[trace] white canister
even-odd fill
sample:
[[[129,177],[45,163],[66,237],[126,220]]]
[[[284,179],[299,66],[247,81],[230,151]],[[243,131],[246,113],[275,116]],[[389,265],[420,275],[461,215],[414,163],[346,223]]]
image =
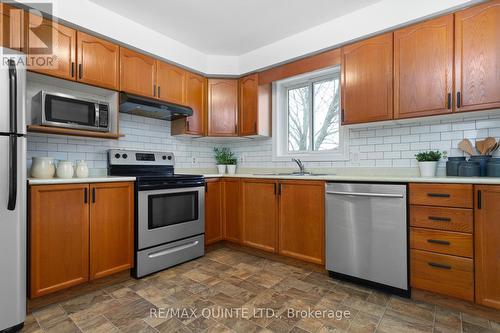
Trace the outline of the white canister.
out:
[[[89,169],[85,161],[84,160],[80,160],[76,162],[76,166],[75,171],[77,179],[78,178],[88,178],[89,174]]]
[[[53,178],[55,173],[54,159],[50,157],[33,157],[32,160],[31,172],[30,173],[32,178]]]
[[[227,165],[227,168],[228,174],[233,175],[236,173],[236,165]]]
[[[63,160],[58,162],[56,174],[58,178],[72,178],[74,173],[74,170],[73,165],[71,161],[67,161]]]

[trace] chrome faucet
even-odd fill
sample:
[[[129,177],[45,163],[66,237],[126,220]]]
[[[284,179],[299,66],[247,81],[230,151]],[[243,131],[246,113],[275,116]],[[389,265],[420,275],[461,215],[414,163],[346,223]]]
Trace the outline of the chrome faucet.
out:
[[[301,174],[302,173],[306,173],[305,168],[301,160],[300,159],[292,158],[292,161],[296,163],[298,166]]]

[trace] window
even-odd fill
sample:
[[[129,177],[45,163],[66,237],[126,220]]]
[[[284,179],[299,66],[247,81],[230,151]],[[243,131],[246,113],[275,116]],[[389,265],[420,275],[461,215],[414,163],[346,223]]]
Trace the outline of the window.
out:
[[[298,157],[308,160],[346,160],[344,142],[344,131],[340,125],[340,73],[339,66],[325,70],[310,73],[281,81],[275,83],[273,89],[273,134],[273,149],[275,159],[284,160],[294,157]]]

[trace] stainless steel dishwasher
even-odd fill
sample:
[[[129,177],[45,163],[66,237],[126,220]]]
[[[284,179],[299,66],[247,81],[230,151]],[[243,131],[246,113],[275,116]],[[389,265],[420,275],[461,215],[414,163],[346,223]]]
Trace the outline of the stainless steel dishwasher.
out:
[[[407,218],[407,186],[398,184],[333,183],[326,183],[326,267],[332,277],[345,279],[383,289],[387,291],[409,297],[408,277]]]

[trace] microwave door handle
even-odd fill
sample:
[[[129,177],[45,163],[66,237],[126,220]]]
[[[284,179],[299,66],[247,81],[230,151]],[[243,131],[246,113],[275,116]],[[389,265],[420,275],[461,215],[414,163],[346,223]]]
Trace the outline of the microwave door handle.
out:
[[[94,125],[97,129],[99,126],[99,103],[94,103],[95,111],[95,123]]]
[[[9,83],[9,102],[10,124],[10,133],[15,134],[17,133],[17,74],[15,62],[13,59],[8,59]]]

